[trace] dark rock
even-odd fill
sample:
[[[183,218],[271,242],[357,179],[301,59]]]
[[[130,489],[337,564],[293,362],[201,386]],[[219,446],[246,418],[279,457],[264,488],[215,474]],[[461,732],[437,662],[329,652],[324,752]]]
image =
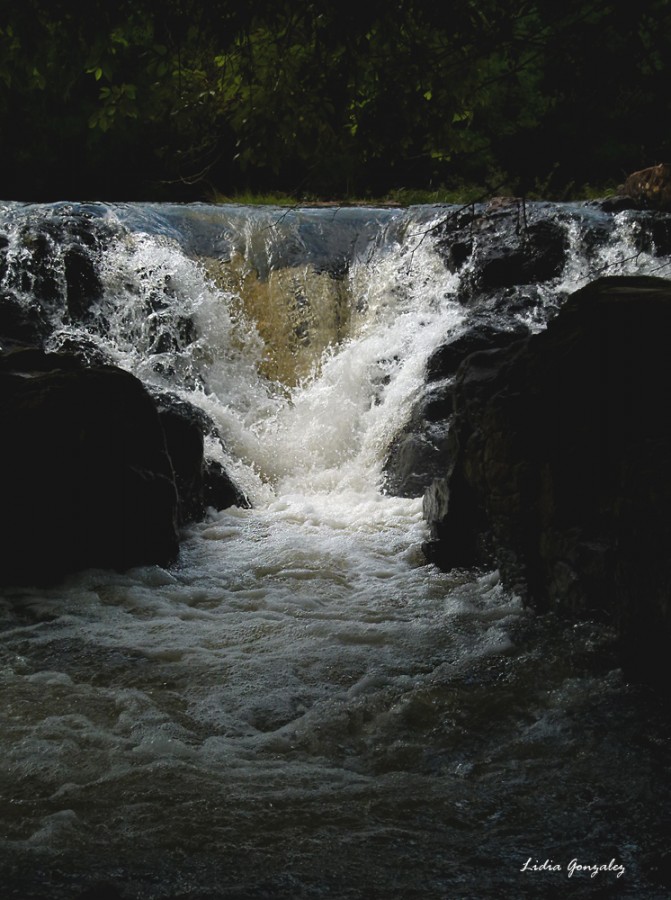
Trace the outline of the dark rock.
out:
[[[452,416],[454,401],[454,383],[450,378],[438,383],[428,385],[423,397],[420,408],[422,419],[430,423],[443,424]]]
[[[205,506],[220,510],[235,506],[242,508],[251,508],[251,503],[242,490],[236,485],[220,462],[216,460],[208,459],[205,463],[203,479],[203,497]]]
[[[473,253],[473,244],[472,240],[457,240],[452,243],[447,245],[444,256],[448,269],[453,272],[459,271]]]
[[[163,394],[157,401],[158,413],[165,437],[167,451],[172,464],[178,496],[179,522],[183,524],[201,519],[205,512],[203,493],[204,439],[202,427],[193,414],[193,407],[173,395]]]
[[[71,247],[65,252],[63,261],[66,286],[66,299],[67,307],[70,317],[77,322],[86,321],[92,305],[103,297],[103,287],[90,251],[80,247]]]
[[[466,330],[453,340],[442,345],[433,353],[427,365],[427,380],[432,381],[453,376],[462,362],[471,354],[482,350],[505,346],[513,341],[529,334],[528,326],[516,320],[501,322],[491,318],[482,317],[473,321]]]
[[[10,263],[4,253],[3,278],[9,288],[20,294],[31,297],[31,302],[44,314],[54,309],[63,310],[70,321],[85,322],[90,319],[92,306],[103,296],[103,285],[97,268],[100,256],[114,231],[109,224],[86,213],[70,211],[66,206],[62,211],[54,211],[52,216],[27,221],[15,238],[21,250]]]
[[[467,329],[451,341],[440,346],[427,363],[427,386],[414,407],[408,422],[391,444],[384,465],[384,488],[387,493],[405,497],[420,497],[436,478],[444,474],[449,459],[448,440],[450,421],[453,413],[454,375],[465,358],[479,350],[503,346],[530,333],[527,326],[509,317],[491,316],[486,312],[475,316]]]
[[[451,465],[425,495],[425,511],[432,533],[426,555],[445,569],[485,564],[499,566],[503,582],[539,610],[552,610],[574,617],[597,616],[614,625],[622,637],[625,660],[639,670],[668,672],[668,643],[671,636],[671,511],[671,424],[665,404],[671,388],[671,368],[667,347],[671,324],[671,281],[652,278],[603,278],[572,296],[546,330],[502,349],[477,353],[465,360],[457,375],[454,419],[448,441]]]
[[[656,214],[649,219],[647,224],[651,239],[651,246],[646,249],[653,253],[659,257],[671,256],[671,216],[667,214]]]
[[[0,355],[0,372],[20,374],[28,376],[57,370],[61,372],[72,372],[81,370],[84,364],[78,357],[68,354],[63,354],[56,352],[46,352],[40,348],[28,346],[21,346],[12,349]]]
[[[49,332],[50,326],[39,305],[21,303],[15,295],[10,292],[2,291],[0,295],[0,341],[5,347],[15,344],[29,344],[40,345]]]
[[[521,198],[498,198],[490,204],[473,204],[468,213],[464,211],[452,212],[432,229],[436,235],[436,246],[450,272],[462,272],[458,298],[468,305],[504,290],[518,291],[520,286],[541,284],[558,277],[565,266],[568,243],[565,221],[557,214],[557,209],[543,204],[526,204]]]
[[[422,416],[423,408],[420,404],[407,427],[396,438],[390,447],[384,469],[384,488],[386,493],[403,497],[421,497],[425,490],[440,473],[444,471],[447,463],[446,446],[448,423],[443,421],[429,422]]]
[[[160,419],[165,435],[167,451],[172,462],[179,501],[179,522],[183,524],[201,519],[209,506],[219,509],[235,506],[249,507],[249,502],[243,492],[238,488],[220,463],[204,459],[204,437],[207,436],[221,442],[215,423],[203,410],[170,392],[161,392],[154,395]]]
[[[153,396],[160,414],[169,413],[182,417],[196,424],[203,436],[219,438],[218,429],[213,419],[200,407],[181,397],[177,393],[170,391],[162,391],[149,387],[148,389]]]
[[[57,341],[58,347],[58,352],[77,357],[84,365],[93,366],[104,366],[113,365],[113,360],[110,354],[97,344],[92,338],[81,336],[64,335]]]
[[[637,250],[659,257],[666,257],[671,255],[671,214],[659,212],[633,214],[632,218],[639,227],[632,233],[631,238]]]
[[[623,195],[612,196],[598,202],[598,207],[603,211],[609,213],[618,213],[627,210],[638,209],[638,204],[633,198]]]
[[[547,281],[560,275],[564,265],[567,247],[567,240],[564,226],[550,218],[530,225],[523,230],[518,240],[508,243],[498,240],[491,244],[483,244],[476,248],[476,265],[474,269],[474,279],[478,287],[486,290]]]
[[[142,564],[168,565],[178,551],[177,500],[172,468],[155,404],[136,377],[115,368],[84,368],[77,358],[44,353],[40,363],[38,350],[31,354],[15,354],[0,367],[0,416],[3,438],[0,454],[0,494],[3,512],[0,539],[3,561],[0,573],[1,583],[49,583],[84,567],[124,568]]]

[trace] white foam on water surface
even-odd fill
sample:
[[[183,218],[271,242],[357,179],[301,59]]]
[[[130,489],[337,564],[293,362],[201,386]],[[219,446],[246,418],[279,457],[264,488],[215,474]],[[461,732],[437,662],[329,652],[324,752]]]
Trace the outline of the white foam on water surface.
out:
[[[113,228],[99,267],[104,291],[87,326],[58,319],[54,346],[65,336],[87,337],[156,389],[173,391],[203,409],[218,427],[226,449],[208,438],[207,451],[224,462],[253,502],[253,509],[210,510],[204,521],[185,528],[179,558],[170,570],[150,565],[123,573],[88,570],[55,587],[8,589],[0,596],[4,719],[1,737],[4,849],[22,859],[102,859],[105,872],[170,861],[165,879],[133,886],[139,896],[165,898],[183,876],[182,893],[219,890],[223,876],[248,887],[265,876],[272,896],[327,896],[340,864],[349,872],[344,898],[358,896],[354,884],[379,882],[388,896],[446,896],[448,858],[473,855],[472,833],[489,822],[495,842],[508,840],[502,795],[516,779],[525,822],[536,789],[533,777],[518,774],[529,759],[550,766],[574,725],[571,716],[554,712],[560,697],[577,708],[592,696],[607,700],[619,690],[617,679],[585,681],[585,693],[568,689],[562,654],[550,649],[556,689],[546,692],[537,679],[545,650],[519,649],[517,633],[528,619],[518,599],[503,590],[495,572],[441,572],[425,562],[421,547],[427,536],[420,500],[389,496],[381,488],[385,455],[423,389],[427,359],[447,334],[459,334],[469,314],[457,301],[459,276],[447,270],[431,235],[441,210],[343,215],[343,232],[333,234],[333,214],[268,211],[108,207],[103,216]],[[239,255],[262,284],[274,267],[293,266],[321,274],[329,255],[346,261],[332,276],[350,301],[347,323],[325,348],[320,334],[310,372],[293,383],[278,383],[264,374],[265,339],[234,287],[218,284],[204,258],[230,262]],[[561,291],[582,278],[584,259],[562,275]],[[627,257],[618,237],[596,265]],[[277,880],[283,865],[303,878],[297,889]],[[189,856],[208,860],[200,874],[185,875]],[[604,747],[604,772],[619,753]]]

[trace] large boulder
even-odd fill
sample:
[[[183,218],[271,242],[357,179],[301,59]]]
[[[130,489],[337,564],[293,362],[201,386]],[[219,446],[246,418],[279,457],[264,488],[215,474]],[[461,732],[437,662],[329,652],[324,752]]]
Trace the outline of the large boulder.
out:
[[[0,426],[3,438],[0,449],[1,547],[0,583],[48,583],[76,570],[88,567],[126,568],[141,564],[170,564],[178,552],[177,501],[173,472],[156,406],[142,384],[133,376],[115,367],[84,367],[76,357],[31,350],[0,356]]]
[[[546,330],[503,348],[471,355],[460,367],[455,388],[455,416],[449,437],[450,467],[427,491],[424,503],[433,538],[426,546],[427,556],[444,568],[496,565],[504,582],[540,611],[553,610],[572,617],[600,617],[618,628],[626,661],[643,670],[669,671],[667,647],[671,634],[671,419],[666,411],[671,382],[668,336],[671,331],[671,281],[653,278],[602,278],[572,296]]]
[[[172,464],[178,499],[178,520],[181,525],[203,518],[205,510],[203,495],[204,435],[202,426],[194,414],[196,408],[168,391],[153,395],[166,442],[166,449]]]
[[[87,365],[81,354],[47,353],[38,348],[23,347],[0,355],[0,422],[3,438],[0,454],[0,495],[2,507],[0,583],[53,582],[69,572],[88,567],[125,569],[138,564],[170,564],[178,552],[178,526],[203,518],[207,507],[249,506],[249,501],[219,462],[204,458],[204,436],[217,437],[214,423],[203,411],[171,393],[150,394],[137,378],[111,365]]]
[[[452,336],[436,349],[427,362],[426,385],[414,406],[407,422],[390,445],[384,465],[384,488],[387,493],[405,497],[421,497],[432,482],[443,474],[449,461],[449,431],[453,410],[454,377],[461,363],[474,352],[504,346],[530,333],[528,327],[512,317],[482,311],[471,317],[468,327],[456,336]]]

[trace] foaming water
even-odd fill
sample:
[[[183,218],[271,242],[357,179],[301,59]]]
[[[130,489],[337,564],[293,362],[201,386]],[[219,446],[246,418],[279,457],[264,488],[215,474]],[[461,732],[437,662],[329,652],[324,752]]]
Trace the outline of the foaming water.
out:
[[[263,294],[263,310],[254,302],[261,285],[270,285],[275,265],[287,262],[311,284],[307,274],[333,257],[342,270],[332,237],[319,243],[310,228],[306,238],[283,234],[281,246],[267,213],[258,220],[243,221],[244,241],[231,244],[218,262],[242,259],[247,272],[255,273],[252,289],[246,277],[221,287],[221,278],[212,278],[212,266],[191,258],[172,236],[124,233],[104,259],[105,298],[97,312],[105,326],[99,339],[118,364],[131,370],[147,383],[179,392],[207,410],[220,428],[246,490],[259,503],[274,493],[379,488],[384,452],[404,422],[423,385],[425,362],[444,334],[464,320],[464,312],[454,298],[459,278],[447,271],[429,241],[404,243],[391,226],[396,224],[392,216],[361,249],[360,233],[339,238],[349,256],[347,271],[321,275],[337,287],[341,305],[348,303],[338,322],[326,322],[312,311],[322,298],[306,295],[298,312],[291,282]],[[298,350],[283,328],[263,338],[260,332],[268,305],[285,312],[302,341]],[[269,353],[288,357],[288,364],[309,361],[309,371],[286,373],[288,384],[264,376],[264,363]],[[359,216],[359,231],[371,230],[371,223]],[[57,346],[64,333],[57,329],[52,342]],[[301,265],[295,244],[305,254]],[[240,474],[240,462],[249,470]]]
[[[219,511],[185,530],[179,560],[169,571],[151,566],[122,573],[86,571],[51,589],[6,589],[0,598],[4,719],[0,740],[2,876],[10,898],[76,898],[99,880],[125,898],[463,898],[560,896],[564,881],[519,873],[527,857],[625,864],[627,877],[597,883],[610,896],[654,896],[661,877],[645,861],[656,854],[667,787],[656,783],[669,751],[665,720],[653,702],[626,684],[610,658],[610,634],[586,622],[573,628],[530,617],[490,572],[442,572],[424,563],[421,500],[392,497],[382,491],[383,456],[423,388],[426,361],[443,338],[466,327],[469,313],[457,301],[461,275],[447,270],[431,238],[443,210],[298,211],[93,205],[84,210],[106,229],[95,260],[103,290],[83,320],[44,300],[52,326],[51,347],[84,338],[155,388],[175,392],[206,410],[221,431],[225,447],[209,442],[254,501],[254,508]],[[627,217],[596,251],[582,251],[588,221],[569,220],[574,251],[561,277],[545,290],[567,291],[602,265],[630,265],[631,233]],[[33,303],[40,289],[21,230],[68,210],[7,205],[9,259],[4,286]],[[55,281],[68,293],[62,236],[53,243]],[[595,883],[587,877],[570,882],[571,896],[592,897]],[[661,264],[652,251],[638,261],[649,269]],[[637,742],[643,721],[651,742],[643,750]]]

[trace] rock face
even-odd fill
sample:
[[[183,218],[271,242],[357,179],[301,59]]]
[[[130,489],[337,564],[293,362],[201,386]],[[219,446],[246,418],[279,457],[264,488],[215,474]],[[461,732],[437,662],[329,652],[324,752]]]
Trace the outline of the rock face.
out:
[[[547,282],[559,276],[565,264],[568,245],[566,230],[555,210],[544,204],[528,205],[520,198],[499,198],[489,204],[463,208],[446,218],[436,229],[437,247],[449,269],[454,272],[461,271],[460,299],[466,304],[479,303],[488,296],[525,285],[532,286]],[[530,288],[528,302],[533,305],[536,293]]]
[[[394,496],[411,497],[421,497],[428,486],[444,471],[448,463],[447,448],[447,438],[453,403],[452,397],[453,387],[449,381],[435,385],[430,385],[419,400],[403,430],[396,436],[389,448],[384,466],[384,490]]]
[[[166,441],[167,451],[172,463],[178,497],[179,523],[184,524],[202,519],[208,506],[220,509],[236,506],[248,508],[250,504],[247,498],[230,477],[223,466],[217,460],[204,460],[204,437],[208,436],[223,445],[215,424],[205,412],[170,392],[162,392],[154,396]]]
[[[0,235],[0,495],[3,522],[0,537],[0,583],[51,581],[82,567],[124,568],[145,563],[167,564],[177,556],[179,527],[204,516],[207,506],[249,505],[221,465],[204,459],[205,436],[217,438],[213,423],[200,410],[174,395],[151,396],[138,380],[112,365],[109,336],[114,311],[113,294],[104,281],[104,259],[119,237],[119,226],[80,205],[57,204],[44,215],[27,215]],[[139,316],[148,339],[146,350],[155,372],[170,371],[163,355],[194,339],[191,317],[172,314],[173,286],[168,276],[156,290],[137,293]],[[135,275],[140,286],[147,274],[141,267]]]
[[[495,318],[489,311],[483,311],[478,315],[473,315],[468,326],[461,335],[439,347],[427,362],[427,383],[406,425],[390,446],[384,466],[385,489],[396,496],[421,497],[434,480],[444,473],[449,461],[449,429],[453,412],[454,377],[461,363],[471,354],[482,350],[505,346],[529,333],[528,327],[513,318],[505,319],[498,314]]]
[[[4,583],[46,583],[83,567],[127,568],[139,564],[156,563],[164,566],[173,561],[178,551],[177,500],[173,472],[157,410],[150,396],[134,376],[113,367],[83,368],[76,358],[33,351],[3,355],[0,370],[0,418],[2,433],[0,488],[2,507],[0,580]]]
[[[397,496],[420,497],[435,478],[444,472],[449,458],[448,432],[452,409],[453,378],[461,362],[473,352],[506,345],[530,331],[520,319],[548,306],[547,285],[560,275],[567,263],[568,241],[566,225],[556,207],[545,204],[527,205],[521,198],[497,198],[489,203],[460,208],[449,214],[436,226],[437,248],[447,268],[460,276],[455,298],[468,309],[468,325],[458,337],[449,336],[427,362],[427,382],[416,402],[407,422],[390,446],[384,466],[384,489]]]
[[[433,535],[425,553],[445,569],[483,564],[499,566],[503,582],[539,610],[553,610],[575,617],[596,615],[615,625],[622,638],[626,660],[641,669],[668,668],[667,644],[671,635],[671,420],[667,411],[671,380],[668,341],[671,325],[671,281],[653,278],[602,278],[572,296],[546,330],[499,349],[470,355],[458,372],[455,389],[455,416],[449,438],[450,470],[427,490],[423,506]]]
[[[136,377],[113,366],[87,366],[79,356],[25,348],[0,355],[0,495],[2,506],[0,583],[49,583],[79,569],[94,567],[123,569],[142,564],[169,565],[176,557],[179,544],[178,526],[202,518],[207,507],[248,506],[248,501],[220,464],[204,460],[204,435],[215,426],[202,411],[168,393],[154,399]]]
[[[454,340],[439,347],[433,354],[427,364],[427,380],[431,382],[455,375],[462,362],[469,356],[476,352],[495,349],[509,344],[515,339],[526,337],[529,333],[529,328],[517,320],[512,319],[504,324],[499,317],[496,321],[490,316],[483,315],[472,319],[467,330]]]

